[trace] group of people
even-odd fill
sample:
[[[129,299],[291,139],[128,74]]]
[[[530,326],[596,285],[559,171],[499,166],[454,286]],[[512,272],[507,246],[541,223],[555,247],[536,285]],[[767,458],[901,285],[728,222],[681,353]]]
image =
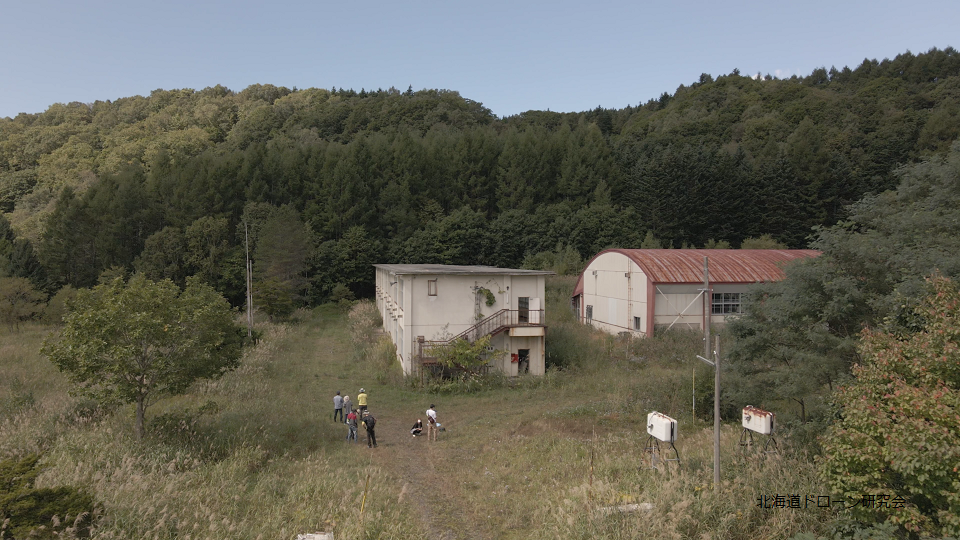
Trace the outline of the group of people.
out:
[[[377,446],[375,430],[376,419],[369,411],[367,405],[367,395],[364,388],[361,388],[357,397],[357,408],[352,408],[349,396],[341,396],[338,390],[333,398],[334,404],[334,411],[333,415],[334,421],[341,421],[345,423],[348,429],[346,440],[358,441],[357,431],[361,425],[366,430],[368,447],[372,448]],[[347,412],[345,417],[343,411]]]
[[[441,426],[437,421],[437,415],[434,404],[431,404],[429,409],[425,412],[428,419],[427,426],[427,439],[435,441],[437,440],[437,432]],[[422,420],[418,418],[411,430],[412,437],[416,437],[422,434],[423,428]]]
[[[366,430],[368,447],[372,448],[377,447],[375,429],[376,419],[369,411],[367,405],[367,395],[364,388],[360,388],[357,398],[357,408],[352,408],[349,396],[341,396],[341,392],[337,391],[333,399],[334,405],[333,420],[345,423],[348,429],[346,441],[352,440],[356,443],[358,439],[357,434],[358,427],[362,426]],[[436,441],[438,431],[441,426],[437,421],[437,414],[433,403],[426,412],[427,419],[427,439]],[[422,434],[423,422],[418,418],[411,431],[412,436],[416,437]]]

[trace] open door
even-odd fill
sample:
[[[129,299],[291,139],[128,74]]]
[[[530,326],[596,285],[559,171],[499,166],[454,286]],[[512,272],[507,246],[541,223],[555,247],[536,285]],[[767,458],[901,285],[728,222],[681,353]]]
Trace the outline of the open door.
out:
[[[517,354],[519,362],[518,363],[518,375],[526,374],[529,370],[530,360],[530,353],[529,349],[519,349]]]
[[[528,318],[530,324],[542,324],[541,317],[542,310],[540,298],[529,298],[529,314]]]

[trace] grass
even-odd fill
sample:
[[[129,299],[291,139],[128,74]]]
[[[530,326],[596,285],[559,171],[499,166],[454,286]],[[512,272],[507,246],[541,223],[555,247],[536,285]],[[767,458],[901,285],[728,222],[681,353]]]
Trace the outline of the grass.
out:
[[[164,399],[148,409],[148,437],[139,445],[133,439],[132,406],[103,411],[68,393],[70,383],[36,352],[49,329],[39,326],[0,335],[0,458],[42,450],[47,469],[39,479],[45,486],[78,485],[94,493],[102,509],[94,538],[294,538],[298,532],[331,531],[338,538],[788,538],[800,532],[827,533],[835,516],[819,509],[761,509],[754,506],[759,495],[817,496],[824,490],[811,459],[781,435],[781,456],[737,456],[738,426],[724,425],[722,480],[718,494],[712,487],[712,423],[691,415],[693,355],[701,351],[699,337],[681,333],[628,343],[581,328],[564,309],[569,280],[554,278],[548,284],[548,354],[554,366],[545,377],[491,383],[478,392],[445,395],[415,388],[385,369],[378,339],[331,305],[300,315],[300,324],[262,325],[262,343],[246,352],[241,367],[220,380],[197,383],[187,395]],[[361,385],[368,390],[371,410],[378,416],[378,449],[344,443],[345,427],[332,422],[332,395],[338,390],[354,398]],[[645,414],[654,409],[678,418],[681,465],[651,470],[646,452]],[[406,430],[434,402],[445,430],[436,444],[410,437]],[[605,509],[631,503],[653,503],[651,512],[621,513]],[[709,384],[709,370],[697,371],[698,395],[701,379]]]

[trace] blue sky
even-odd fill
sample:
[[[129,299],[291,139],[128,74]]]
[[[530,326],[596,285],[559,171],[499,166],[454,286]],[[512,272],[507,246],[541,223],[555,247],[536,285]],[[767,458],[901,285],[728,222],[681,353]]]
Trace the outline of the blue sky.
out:
[[[702,72],[717,76],[738,68],[742,74],[805,75],[819,66],[856,67],[864,58],[889,59],[904,51],[925,52],[931,48],[960,47],[960,0],[868,1],[667,1],[528,2],[524,0],[475,2],[421,0],[393,1],[226,1],[0,0],[0,117],[40,112],[55,102],[110,100],[135,95],[148,95],[153,89],[201,88],[221,84],[237,92],[254,83],[303,88],[440,88],[454,90],[504,116],[530,110],[579,111],[600,107],[615,108],[639,104],[697,80]]]

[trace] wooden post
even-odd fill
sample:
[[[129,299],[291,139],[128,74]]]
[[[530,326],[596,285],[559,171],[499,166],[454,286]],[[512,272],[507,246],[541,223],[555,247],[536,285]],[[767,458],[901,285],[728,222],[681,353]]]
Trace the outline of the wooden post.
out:
[[[360,512],[362,517],[364,512],[365,504],[366,499],[369,485],[370,478],[370,474],[368,472],[366,479],[363,497],[362,500]]]
[[[594,471],[594,460],[596,440],[596,432],[594,426],[593,433],[593,437],[591,443],[590,469],[589,486],[589,497],[592,501],[592,491]]]

